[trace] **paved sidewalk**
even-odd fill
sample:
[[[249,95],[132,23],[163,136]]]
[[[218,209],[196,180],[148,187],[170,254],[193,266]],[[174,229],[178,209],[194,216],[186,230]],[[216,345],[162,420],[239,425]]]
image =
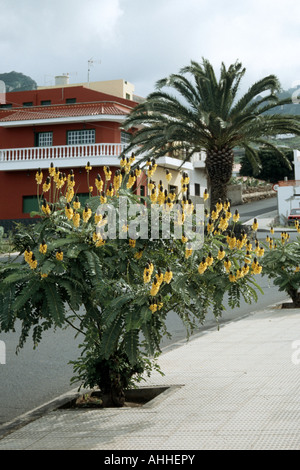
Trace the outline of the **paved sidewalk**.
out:
[[[224,325],[219,330],[213,329],[200,334],[188,342],[183,342],[165,350],[160,359],[160,364],[165,376],[154,373],[148,384],[170,386],[168,390],[140,408],[72,410],[65,409],[53,410],[30,422],[0,439],[0,450],[81,450],[206,450],[236,450],[240,449],[263,450],[300,450],[300,309],[282,309],[275,307],[263,311],[255,312],[244,318]]]

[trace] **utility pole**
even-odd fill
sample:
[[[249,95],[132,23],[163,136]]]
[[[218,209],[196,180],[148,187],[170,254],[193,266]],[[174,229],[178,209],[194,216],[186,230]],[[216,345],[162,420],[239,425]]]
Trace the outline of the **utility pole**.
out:
[[[88,73],[87,80],[89,85],[90,79],[90,69],[92,65],[93,67],[93,64],[101,64],[101,60],[93,60],[93,58],[90,58],[88,61]]]

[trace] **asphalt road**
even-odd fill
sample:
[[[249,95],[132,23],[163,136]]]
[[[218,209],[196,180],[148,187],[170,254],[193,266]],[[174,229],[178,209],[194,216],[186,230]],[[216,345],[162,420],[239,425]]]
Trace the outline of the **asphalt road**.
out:
[[[80,352],[78,346],[80,342],[79,338],[74,339],[74,331],[69,328],[65,330],[48,331],[44,336],[38,348],[34,351],[32,342],[30,338],[17,356],[15,352],[18,341],[18,332],[5,334],[0,333],[0,340],[5,341],[6,351],[6,364],[0,364],[0,426],[37,407],[42,405],[77,387],[70,385],[70,379],[73,374],[72,365],[68,364],[70,360],[76,359]],[[221,323],[243,316],[250,312],[262,309],[270,305],[287,299],[285,294],[279,293],[276,288],[269,286],[266,278],[260,278],[260,284],[265,291],[264,295],[259,294],[259,299],[257,303],[252,305],[242,304],[240,308],[234,309],[227,309],[222,318]],[[238,207],[242,220],[276,209],[276,198]],[[168,328],[172,336],[172,340],[166,339],[162,344],[163,348],[186,338],[186,331],[184,326],[175,314],[169,314],[168,319]],[[212,315],[208,314],[204,326],[199,326],[198,332],[207,328],[217,328],[216,323]]]

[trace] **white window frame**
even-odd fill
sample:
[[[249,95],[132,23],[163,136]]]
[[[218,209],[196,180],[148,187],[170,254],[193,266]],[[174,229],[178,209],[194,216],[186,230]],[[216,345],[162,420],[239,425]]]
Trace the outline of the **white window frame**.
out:
[[[38,139],[37,143],[38,147],[48,147],[53,145],[53,132],[51,131],[49,132],[39,132],[38,135]]]
[[[94,144],[95,142],[95,129],[83,129],[81,130],[73,130],[67,131],[67,145],[77,145],[90,144]]]

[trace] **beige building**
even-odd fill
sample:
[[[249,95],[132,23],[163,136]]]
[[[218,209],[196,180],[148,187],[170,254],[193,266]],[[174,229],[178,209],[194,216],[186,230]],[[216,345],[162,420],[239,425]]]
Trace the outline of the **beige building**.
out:
[[[72,84],[69,83],[69,76],[70,75],[66,74],[55,76],[55,84],[51,86],[39,86],[38,89],[49,89],[65,87],[84,86],[93,90],[126,99],[136,101],[140,100],[140,98],[134,96],[134,85],[129,82],[122,79],[111,80],[107,81],[101,81],[80,83]]]

